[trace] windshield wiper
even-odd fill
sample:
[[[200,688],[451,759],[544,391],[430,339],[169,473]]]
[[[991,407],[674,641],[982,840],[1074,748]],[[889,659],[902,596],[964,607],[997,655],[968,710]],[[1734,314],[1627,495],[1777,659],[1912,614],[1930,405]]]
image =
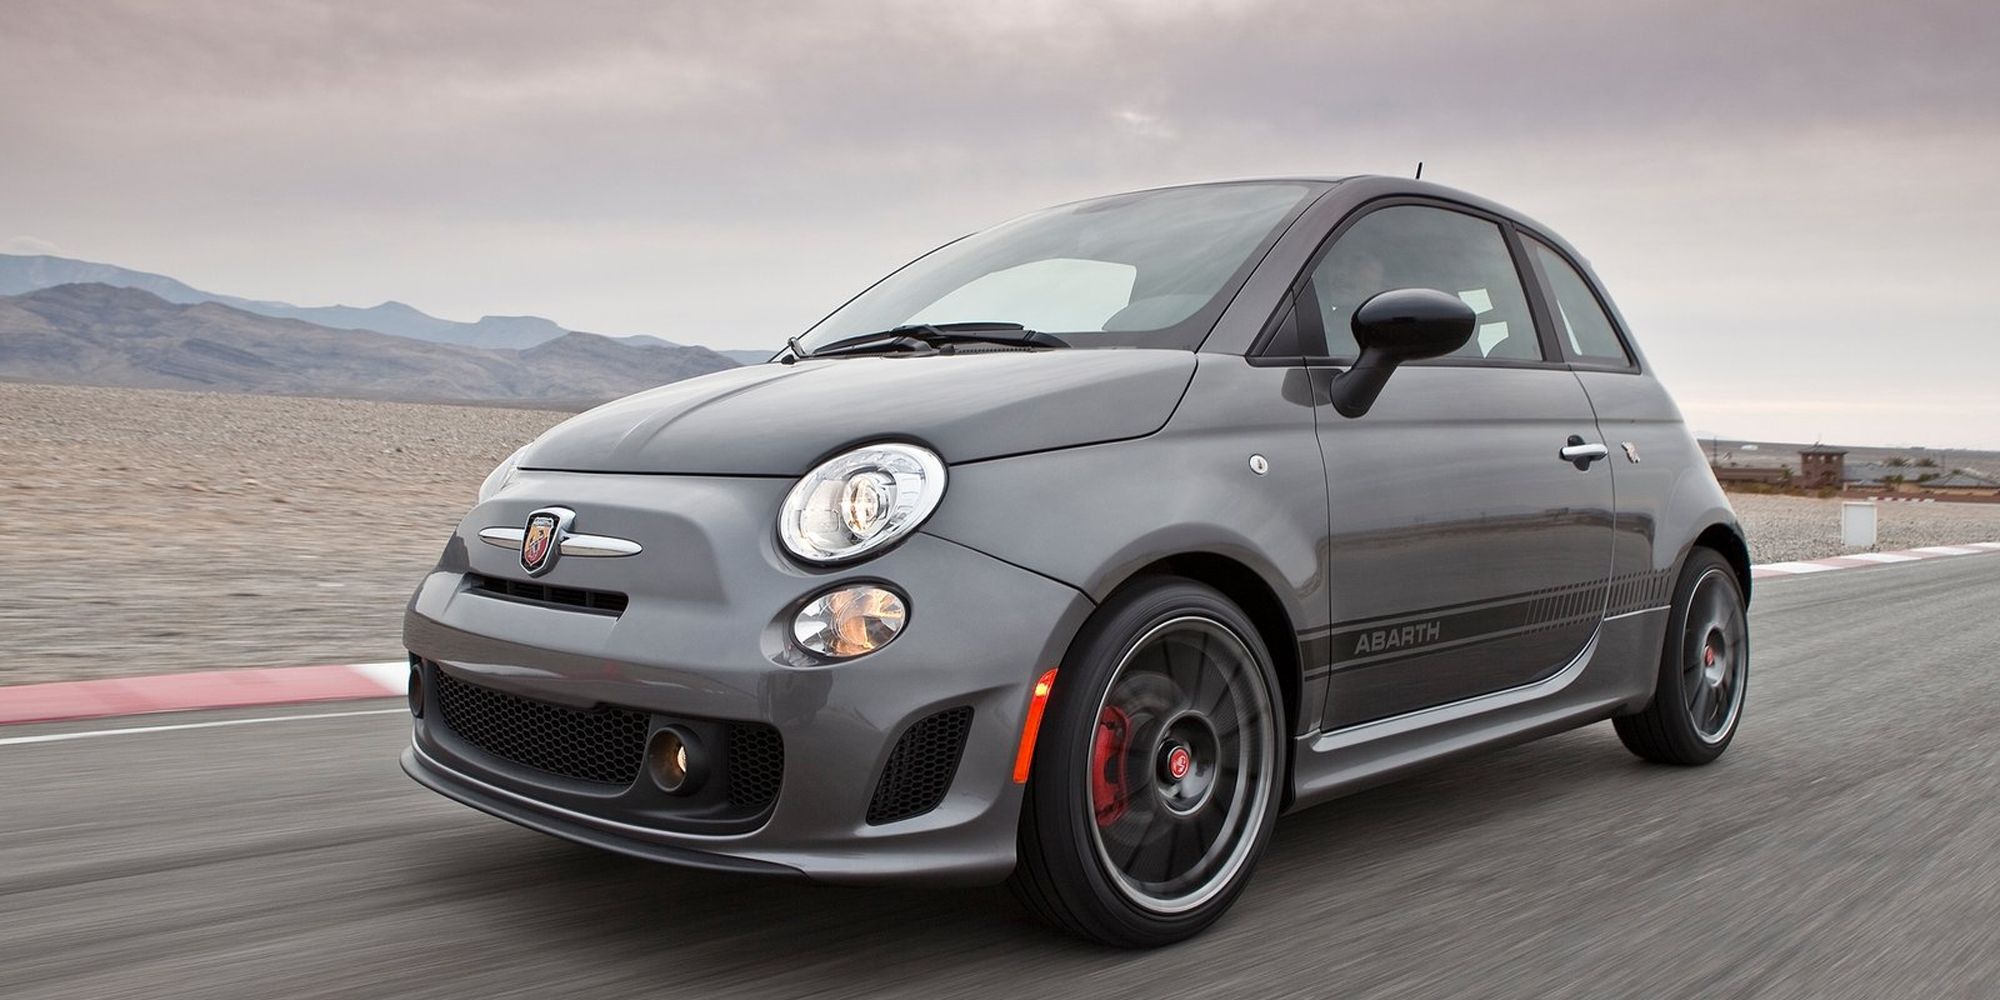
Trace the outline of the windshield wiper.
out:
[[[999,322],[955,322],[936,324],[915,323],[839,339],[808,351],[793,338],[788,343],[794,360],[882,352],[910,352],[930,350],[948,353],[954,344],[977,343],[1036,348],[1067,348],[1068,343],[1052,335],[1026,328],[1020,324]]]

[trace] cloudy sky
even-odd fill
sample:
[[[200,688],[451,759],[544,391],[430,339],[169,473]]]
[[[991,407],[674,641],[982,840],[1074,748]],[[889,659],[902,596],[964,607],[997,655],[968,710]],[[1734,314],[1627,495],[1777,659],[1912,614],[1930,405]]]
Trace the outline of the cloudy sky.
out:
[[[1699,431],[1783,439],[2000,448],[2000,10],[1989,0],[1878,2],[1502,2],[855,0],[840,3],[187,0],[172,3],[0,0],[0,252],[52,252],[162,272],[210,290],[311,304],[404,301],[450,318],[533,312],[578,329],[737,347],[774,345],[917,251],[1041,205],[1129,188],[1230,176],[1405,172],[1424,159],[1427,177],[1512,204],[1564,234],[1591,258]]]

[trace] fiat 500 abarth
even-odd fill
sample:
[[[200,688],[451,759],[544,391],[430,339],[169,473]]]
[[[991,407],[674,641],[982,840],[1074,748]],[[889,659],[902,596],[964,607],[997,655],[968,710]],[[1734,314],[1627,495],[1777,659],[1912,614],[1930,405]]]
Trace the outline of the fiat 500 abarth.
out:
[[[1157,946],[1205,928],[1242,892],[1279,816],[1447,757],[1611,719],[1627,748],[1654,762],[1700,765],[1720,755],[1740,724],[1748,664],[1746,542],[1681,417],[1583,259],[1553,232],[1497,204],[1425,182],[1362,177],[1215,183],[1126,194],[1048,209],[950,243],[881,280],[790,343],[773,361],[691,379],[613,402],[558,424],[497,468],[406,612],[415,734],[402,766],[430,789],[527,827],[630,855],[716,870],[797,875],[826,882],[1011,883],[1031,910],[1063,928],[1114,945]]]

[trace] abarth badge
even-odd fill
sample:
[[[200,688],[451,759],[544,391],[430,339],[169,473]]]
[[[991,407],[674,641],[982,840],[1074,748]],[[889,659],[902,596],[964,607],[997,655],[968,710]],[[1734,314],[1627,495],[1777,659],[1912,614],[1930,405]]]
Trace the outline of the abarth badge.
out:
[[[520,559],[522,567],[532,576],[539,576],[552,568],[559,550],[558,532],[560,527],[560,517],[552,511],[536,511],[529,516],[521,544]]]

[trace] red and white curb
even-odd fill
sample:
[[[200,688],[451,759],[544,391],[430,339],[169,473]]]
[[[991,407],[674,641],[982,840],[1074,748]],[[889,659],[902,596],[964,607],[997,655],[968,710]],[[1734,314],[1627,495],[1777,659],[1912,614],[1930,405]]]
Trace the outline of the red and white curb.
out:
[[[2000,552],[2000,542],[1983,542],[1959,545],[1933,546],[1890,552],[1867,552],[1807,561],[1789,561],[1752,566],[1752,579],[1759,579],[1808,574],[1996,552]]]
[[[404,697],[408,675],[407,661],[381,663],[237,669],[98,680],[0,686],[0,724],[51,722],[157,713]],[[1772,563],[1753,567],[1753,578],[1762,579],[1998,552],[2000,541],[1927,547],[1895,552],[1863,553],[1816,560]],[[8,739],[4,743],[60,738],[51,736]],[[226,722],[193,724],[196,726],[231,724]]]
[[[96,680],[0,686],[0,724],[59,721],[168,712],[400,697],[407,691],[408,661],[382,663],[235,669]]]

